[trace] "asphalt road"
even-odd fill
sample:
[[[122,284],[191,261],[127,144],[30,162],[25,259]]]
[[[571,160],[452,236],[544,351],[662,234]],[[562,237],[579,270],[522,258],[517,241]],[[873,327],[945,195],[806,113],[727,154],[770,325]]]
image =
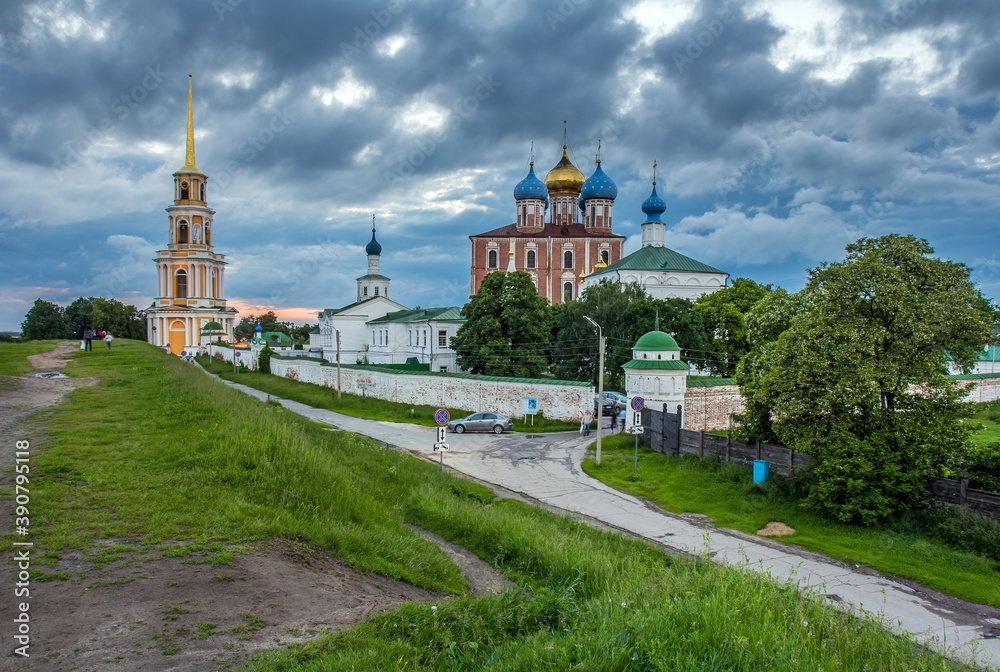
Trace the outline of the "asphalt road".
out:
[[[917,585],[889,579],[864,568],[845,564],[786,544],[708,525],[696,516],[681,516],[660,511],[629,495],[614,490],[585,474],[580,467],[588,444],[597,439],[593,433],[586,439],[575,432],[550,434],[448,434],[449,450],[435,454],[433,448],[437,433],[433,428],[355,418],[270,396],[291,411],[330,426],[364,435],[433,462],[443,459],[444,467],[540,504],[581,517],[589,521],[646,538],[675,552],[708,555],[716,562],[729,564],[816,592],[838,608],[864,612],[880,620],[889,630],[912,635],[917,641],[957,659],[991,669],[1000,669],[1000,610],[955,599]],[[246,386],[228,383],[250,395],[264,400],[269,396]]]

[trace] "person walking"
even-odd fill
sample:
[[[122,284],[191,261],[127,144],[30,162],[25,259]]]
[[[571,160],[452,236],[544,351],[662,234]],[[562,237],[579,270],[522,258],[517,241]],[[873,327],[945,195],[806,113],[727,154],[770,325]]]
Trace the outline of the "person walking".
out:
[[[85,345],[85,351],[92,351],[92,342],[94,337],[94,333],[91,327],[88,325],[85,329],[83,334],[83,338]]]
[[[618,416],[613,407],[611,411],[611,416],[610,429],[613,433],[617,428],[617,420]]]
[[[593,419],[593,415],[589,408],[584,411],[583,418],[584,424],[583,428],[583,432],[584,436],[590,436],[591,424]]]
[[[108,351],[111,351],[112,347],[112,342],[113,338],[114,338],[110,332],[105,333],[103,340],[105,341]]]
[[[620,426],[620,431],[624,433],[626,422],[626,412],[623,406],[618,412],[618,419]]]

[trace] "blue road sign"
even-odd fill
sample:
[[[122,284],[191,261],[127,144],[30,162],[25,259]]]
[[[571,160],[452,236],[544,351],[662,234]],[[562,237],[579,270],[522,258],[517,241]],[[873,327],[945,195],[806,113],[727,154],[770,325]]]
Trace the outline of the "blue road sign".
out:
[[[446,425],[450,420],[450,414],[448,410],[444,408],[439,408],[434,415],[435,422],[440,426]]]

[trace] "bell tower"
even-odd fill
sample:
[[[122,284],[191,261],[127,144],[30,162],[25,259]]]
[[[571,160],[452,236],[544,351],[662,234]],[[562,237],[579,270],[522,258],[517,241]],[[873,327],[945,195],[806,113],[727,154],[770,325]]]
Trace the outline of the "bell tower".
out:
[[[185,164],[173,174],[174,182],[173,204],[168,207],[167,248],[159,250],[155,259],[157,274],[157,294],[151,307],[147,312],[147,339],[154,345],[168,347],[173,354],[195,350],[204,343],[203,332],[212,332],[215,341],[221,331],[224,340],[232,340],[235,310],[227,307],[224,292],[225,256],[214,251],[213,211],[207,204],[208,177],[196,166],[195,155],[193,105],[193,75],[189,72]]]

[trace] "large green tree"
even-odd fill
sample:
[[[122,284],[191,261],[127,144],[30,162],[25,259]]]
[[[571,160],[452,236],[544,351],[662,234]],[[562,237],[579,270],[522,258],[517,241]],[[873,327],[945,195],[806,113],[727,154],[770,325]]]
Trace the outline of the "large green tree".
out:
[[[969,413],[957,383],[947,377],[945,352],[962,368],[972,367],[978,350],[991,338],[994,315],[990,306],[969,279],[970,270],[962,264],[937,258],[927,241],[895,234],[877,238],[864,238],[848,246],[845,260],[813,269],[801,297],[801,307],[777,339],[763,343],[752,367],[741,370],[741,388],[759,409],[769,409],[770,430],[784,443],[812,454],[812,484],[806,503],[843,521],[870,524],[925,499],[927,477],[945,472],[963,452],[969,425],[961,422]]]
[[[25,340],[42,339],[56,339],[70,336],[66,320],[62,308],[57,304],[38,298],[27,313],[21,327],[22,335]]]
[[[108,299],[101,297],[93,297],[89,299],[92,307],[92,328],[109,332],[117,337],[145,340],[145,320],[141,312],[134,305],[126,305],[114,299]]]
[[[695,308],[702,318],[708,338],[705,356],[706,368],[715,374],[723,376],[732,376],[740,360],[750,349],[746,323],[746,316],[757,302],[766,296],[770,291],[770,287],[761,285],[750,279],[744,278],[734,279],[730,286],[702,296],[695,301]]]
[[[546,299],[538,295],[530,275],[525,272],[508,273],[499,271],[488,274],[484,279],[479,290],[461,310],[466,320],[451,340],[451,348],[456,351],[458,367],[473,373],[498,376],[535,377],[546,371],[548,365],[547,354],[550,344],[549,307]]]
[[[236,340],[250,339],[255,335],[255,331],[258,324],[262,327],[262,332],[280,332],[294,337],[293,332],[296,328],[294,324],[290,322],[281,322],[273,311],[268,311],[259,315],[250,314],[242,318],[236,326],[234,330]]]

